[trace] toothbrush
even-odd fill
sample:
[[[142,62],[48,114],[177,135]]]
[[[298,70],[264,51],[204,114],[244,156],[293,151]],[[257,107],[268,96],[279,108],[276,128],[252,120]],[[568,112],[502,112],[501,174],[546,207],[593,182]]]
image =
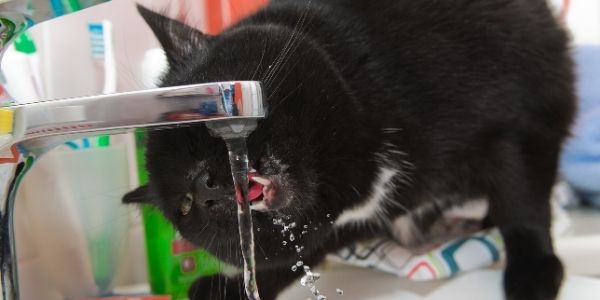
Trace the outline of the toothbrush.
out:
[[[29,32],[24,32],[16,39],[14,44],[17,51],[23,54],[27,57],[26,68],[29,68],[31,76],[33,83],[33,87],[37,95],[37,99],[45,99],[45,92],[43,88],[43,82],[41,73],[40,62],[36,45],[32,37],[27,33]]]
[[[116,86],[117,82],[116,67],[115,55],[113,39],[113,31],[112,22],[103,19],[102,24],[103,29],[104,57],[104,66],[105,70],[104,77],[104,83],[103,94],[109,94],[116,93]]]
[[[102,23],[92,23],[88,24],[88,29],[90,36],[90,45],[91,57],[98,60],[102,59],[104,63],[104,84],[102,94],[110,94],[116,92],[116,64],[114,50],[113,35],[112,22],[103,19]]]
[[[111,94],[116,93],[117,76],[115,55],[113,39],[113,29],[112,22],[103,19],[102,23],[92,23],[87,26],[90,34],[90,49],[92,58],[100,60],[101,58],[104,63],[104,82],[102,94]],[[110,136],[98,136],[97,146],[104,147],[110,145]],[[89,148],[89,141],[84,139],[84,148]]]
[[[76,0],[63,0],[62,2],[64,7],[66,7],[68,13],[69,13],[81,10],[81,6],[79,2]]]
[[[57,17],[61,16],[65,14],[65,9],[61,1],[59,0],[49,0],[54,16]]]

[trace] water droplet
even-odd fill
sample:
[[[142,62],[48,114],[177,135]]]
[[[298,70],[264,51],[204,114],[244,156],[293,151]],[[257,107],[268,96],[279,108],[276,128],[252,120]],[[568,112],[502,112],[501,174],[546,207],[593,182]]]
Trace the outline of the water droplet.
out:
[[[336,293],[340,295],[343,295],[344,291],[343,293],[343,290],[338,288],[337,290],[336,288]]]
[[[293,233],[290,233],[289,239],[290,241],[294,241],[295,239],[295,237]]]
[[[297,261],[296,264],[296,266],[300,267],[303,266],[303,261]]]
[[[331,217],[331,214],[327,214],[326,217],[329,218]]]
[[[289,224],[290,229],[291,228],[295,228],[297,226],[296,223],[297,222],[293,222]]]
[[[310,271],[310,267],[306,265],[303,267],[303,268],[305,272]]]
[[[326,296],[322,295],[318,295],[317,298],[317,300],[325,300],[328,298]]]
[[[282,243],[284,246],[287,245],[287,241],[283,241]]]
[[[300,284],[303,286],[307,286],[309,284],[308,280],[309,282],[309,277],[305,275],[305,276],[302,277],[300,281]]]
[[[334,224],[334,221],[330,221],[330,224]]]
[[[314,231],[318,231],[318,227],[314,227]]]
[[[291,268],[291,270],[295,272],[296,270],[297,272],[297,266],[295,265],[294,264]]]
[[[257,232],[260,232],[261,230],[261,228],[259,227],[257,227]]]

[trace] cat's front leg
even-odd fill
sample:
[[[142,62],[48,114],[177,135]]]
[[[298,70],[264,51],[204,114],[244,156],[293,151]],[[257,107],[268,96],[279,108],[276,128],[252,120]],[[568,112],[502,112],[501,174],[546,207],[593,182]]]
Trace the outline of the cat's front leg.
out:
[[[189,290],[188,295],[190,300],[234,300],[247,299],[244,288],[244,282],[241,274],[233,277],[227,277],[223,275],[216,275],[209,277],[202,278],[196,281]],[[278,294],[284,289],[293,281],[301,276],[304,273],[299,270],[295,272],[288,268],[282,268],[262,270],[257,271],[257,278],[258,288],[261,300],[275,300]]]

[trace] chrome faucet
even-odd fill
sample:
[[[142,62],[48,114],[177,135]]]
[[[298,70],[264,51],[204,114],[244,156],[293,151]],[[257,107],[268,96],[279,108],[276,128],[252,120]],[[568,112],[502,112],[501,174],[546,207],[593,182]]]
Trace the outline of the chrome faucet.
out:
[[[257,120],[266,116],[262,87],[257,81],[230,81],[161,88],[141,91],[62,99],[23,104],[17,104],[0,106],[0,164],[10,164],[12,168],[8,183],[0,183],[5,189],[0,199],[0,267],[2,286],[2,299],[7,300],[19,299],[16,252],[13,211],[17,192],[20,183],[36,159],[53,148],[69,140],[92,135],[113,134],[129,132],[137,128],[162,129],[200,122],[206,122],[213,134],[226,138],[237,137],[245,137],[256,128]],[[27,14],[25,10],[25,1],[17,0],[0,1],[0,56],[15,37],[35,21],[39,22],[49,19],[49,17]]]
[[[141,91],[55,100],[0,107],[0,163],[11,163],[14,167],[3,198],[0,199],[0,263],[2,278],[3,300],[19,299],[15,244],[13,212],[15,199],[20,182],[37,158],[55,147],[73,139],[91,135],[114,134],[129,132],[136,128],[146,128],[153,130],[184,126],[191,123],[206,122],[212,133],[225,138],[238,137],[245,137],[256,128],[258,119],[265,117],[265,110],[260,82],[250,81],[230,81],[163,88]]]

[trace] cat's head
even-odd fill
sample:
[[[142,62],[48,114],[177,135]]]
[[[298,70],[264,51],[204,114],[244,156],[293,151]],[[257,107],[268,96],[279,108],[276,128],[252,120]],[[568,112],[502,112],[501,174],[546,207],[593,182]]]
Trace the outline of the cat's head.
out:
[[[355,132],[351,104],[352,100],[331,64],[309,40],[291,36],[294,32],[277,25],[257,25],[250,22],[236,26],[219,35],[209,36],[187,26],[140,7],[139,10],[156,35],[167,55],[169,67],[162,80],[162,87],[216,81],[245,80],[261,80],[265,89],[269,114],[247,140],[250,164],[255,170],[251,184],[251,193],[258,263],[282,261],[297,254],[298,246],[308,250],[323,244],[323,240],[330,234],[333,220],[342,210],[354,204],[355,192],[350,189],[358,185],[347,171],[347,161],[352,161],[352,151],[360,148],[360,132]],[[185,238],[230,262],[239,263],[239,241],[237,215],[227,150],[224,141],[211,135],[204,124],[174,129],[149,131],[147,139],[147,168],[149,172],[149,184],[126,195],[124,201],[128,203],[148,203],[157,207],[172,222]],[[291,230],[282,233],[285,224]]]

